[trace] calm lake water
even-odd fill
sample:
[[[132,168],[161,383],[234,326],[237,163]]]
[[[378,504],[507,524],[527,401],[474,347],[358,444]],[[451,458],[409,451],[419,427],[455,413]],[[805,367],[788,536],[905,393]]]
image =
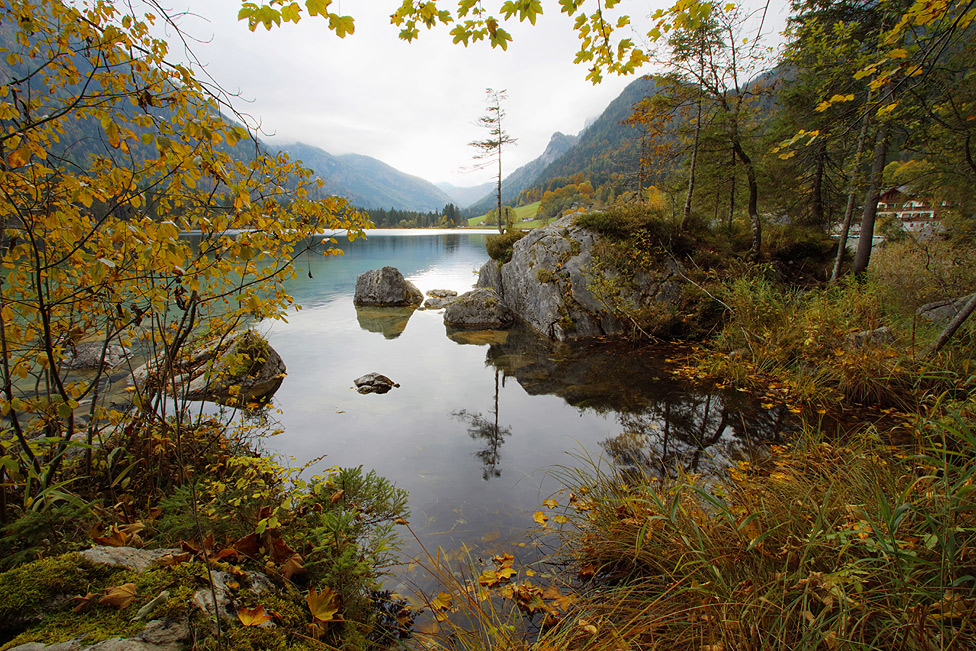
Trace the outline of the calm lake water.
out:
[[[299,278],[288,287],[302,308],[288,316],[288,322],[261,324],[287,365],[288,375],[273,401],[282,432],[264,445],[299,464],[326,455],[314,468],[363,465],[410,492],[411,526],[428,549],[456,550],[463,544],[477,556],[505,551],[532,555],[518,533],[533,526],[532,515],[559,486],[548,471],[554,466],[578,466],[581,456],[627,469],[643,466],[661,474],[676,464],[703,471],[753,454],[762,441],[776,440],[788,414],[781,408],[766,411],[737,393],[695,391],[664,373],[666,349],[602,343],[558,347],[518,328],[507,333],[449,333],[443,323],[443,311],[357,310],[352,301],[357,276],[367,270],[392,264],[424,292],[433,289],[469,290],[477,280],[477,270],[487,259],[484,234],[443,231],[376,231],[365,240],[341,243],[344,257],[303,256]],[[353,379],[373,371],[387,375],[401,386],[386,394],[361,395],[353,389]]]

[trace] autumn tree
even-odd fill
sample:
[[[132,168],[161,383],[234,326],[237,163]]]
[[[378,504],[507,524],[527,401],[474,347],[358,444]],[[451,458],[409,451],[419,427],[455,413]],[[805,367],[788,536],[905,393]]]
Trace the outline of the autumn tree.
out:
[[[293,275],[292,261],[323,228],[360,228],[364,220],[340,198],[315,199],[311,173],[284,156],[264,153],[245,128],[224,119],[220,112],[229,108],[218,90],[199,81],[189,67],[168,60],[166,43],[152,36],[151,26],[160,16],[126,13],[123,5],[105,0],[66,4],[56,1],[0,0],[0,27],[7,49],[0,75],[0,226],[2,233],[0,292],[0,407],[13,437],[0,443],[5,490],[21,491],[28,505],[65,496],[58,473],[68,448],[82,443],[85,449],[112,433],[120,433],[125,450],[153,450],[144,437],[174,416],[162,390],[179,400],[185,389],[174,372],[192,344],[222,338],[245,323],[282,316],[292,303],[281,282]],[[140,385],[134,393],[135,419],[106,401],[109,350],[121,345],[152,361],[156,382]],[[84,345],[97,350],[94,373],[72,372],[70,361]],[[198,245],[192,246],[180,233],[198,230]]]
[[[501,190],[503,177],[502,170],[502,154],[505,146],[516,143],[517,139],[513,138],[504,130],[503,123],[505,112],[501,104],[507,97],[505,89],[498,91],[488,88],[486,92],[486,113],[479,118],[478,123],[487,133],[485,139],[469,142],[477,151],[475,159],[481,161],[475,167],[481,169],[497,165],[497,170],[495,175],[496,185],[496,215],[500,216],[505,214],[502,209]],[[498,224],[499,234],[504,232],[504,219],[498,218]]]

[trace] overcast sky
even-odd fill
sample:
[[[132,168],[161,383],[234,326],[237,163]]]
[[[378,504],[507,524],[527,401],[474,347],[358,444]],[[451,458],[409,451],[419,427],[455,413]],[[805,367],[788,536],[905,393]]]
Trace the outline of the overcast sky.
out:
[[[283,144],[299,141],[320,147],[333,154],[358,153],[376,157],[402,171],[435,182],[446,181],[463,187],[491,180],[491,170],[470,171],[474,150],[466,143],[484,136],[476,123],[485,108],[485,88],[507,89],[505,130],[519,141],[504,152],[505,175],[540,155],[554,132],[578,134],[588,119],[597,117],[633,78],[606,77],[597,87],[585,80],[586,68],[572,63],[578,44],[572,25],[554,0],[542,0],[545,12],[534,27],[513,23],[506,26],[515,38],[506,51],[491,48],[483,42],[466,47],[453,45],[447,29],[436,29],[410,44],[398,39],[398,31],[388,17],[399,3],[394,0],[337,0],[340,12],[355,17],[356,33],[340,40],[319,17],[306,17],[299,23],[250,33],[245,22],[236,20],[241,0],[171,0],[170,10],[190,12],[180,18],[181,30],[198,42],[190,42],[195,56],[206,65],[206,72],[228,92],[239,94],[234,106],[260,123],[269,142]],[[638,24],[658,8],[673,4],[665,0],[628,0],[617,6]],[[773,0],[766,24],[779,31],[785,19],[785,0]],[[170,37],[173,54],[181,52]]]

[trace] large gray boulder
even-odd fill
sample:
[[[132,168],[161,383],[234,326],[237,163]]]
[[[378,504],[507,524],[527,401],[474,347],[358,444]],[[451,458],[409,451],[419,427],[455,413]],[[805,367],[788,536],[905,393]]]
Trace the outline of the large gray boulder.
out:
[[[444,321],[446,325],[458,328],[479,329],[503,329],[512,326],[515,321],[515,317],[511,310],[503,302],[495,290],[488,288],[479,288],[463,294],[445,308]]]
[[[225,404],[240,405],[267,400],[278,390],[286,374],[286,367],[280,355],[262,338],[263,344],[260,351],[250,350],[250,346],[242,349],[242,343],[249,337],[261,337],[249,331],[240,334],[228,345],[219,351],[219,356],[210,364],[205,364],[205,370],[191,380],[186,388],[184,397],[189,400],[215,401]]]
[[[286,374],[286,367],[281,357],[263,337],[252,331],[244,331],[230,337],[203,345],[178,358],[173,369],[176,388],[180,396],[188,400],[211,401],[237,406],[268,400],[280,386]],[[130,381],[141,391],[153,390],[160,387],[167,392],[172,392],[173,381],[161,381],[160,376],[164,368],[164,357],[160,355],[132,371]]]
[[[68,348],[68,357],[62,362],[62,368],[70,370],[92,370],[100,368],[109,370],[119,365],[128,359],[130,354],[127,349],[119,345],[110,345],[106,346],[101,342],[84,342]]]
[[[399,270],[391,266],[385,267],[368,271],[358,276],[354,297],[354,304],[362,306],[405,306],[420,305],[424,299],[422,292],[412,283],[407,281]]]
[[[957,315],[966,305],[973,295],[968,295],[959,298],[939,301],[930,303],[923,305],[916,310],[917,317],[936,323],[947,323]]]
[[[481,268],[477,287],[493,288],[519,318],[548,338],[561,341],[583,339],[600,336],[618,336],[627,333],[627,320],[607,305],[643,305],[657,303],[667,304],[677,302],[683,282],[677,263],[669,262],[651,272],[643,272],[625,282],[616,272],[597,266],[593,251],[601,239],[599,235],[574,224],[575,216],[567,216],[546,227],[533,230],[514,244],[511,261],[500,266],[492,259]]]

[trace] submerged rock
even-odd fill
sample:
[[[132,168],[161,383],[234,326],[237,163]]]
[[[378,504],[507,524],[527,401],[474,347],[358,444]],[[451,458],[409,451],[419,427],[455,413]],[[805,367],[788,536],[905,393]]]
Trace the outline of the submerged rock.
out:
[[[458,295],[456,291],[441,289],[435,289],[427,292],[427,298],[424,303],[423,308],[430,310],[442,309],[456,300]]]
[[[514,324],[515,317],[512,311],[501,299],[495,290],[488,288],[479,288],[466,293],[459,297],[445,309],[444,318],[445,325],[463,328],[476,329],[500,329],[507,328]]]
[[[416,306],[423,303],[424,298],[422,293],[412,282],[406,281],[401,272],[391,265],[368,271],[360,275],[357,279],[354,297],[354,304],[359,305],[382,306]]]
[[[386,376],[378,373],[373,372],[357,378],[354,382],[358,392],[362,394],[376,393],[383,394],[388,392],[393,388],[397,388],[401,385],[395,383]]]

